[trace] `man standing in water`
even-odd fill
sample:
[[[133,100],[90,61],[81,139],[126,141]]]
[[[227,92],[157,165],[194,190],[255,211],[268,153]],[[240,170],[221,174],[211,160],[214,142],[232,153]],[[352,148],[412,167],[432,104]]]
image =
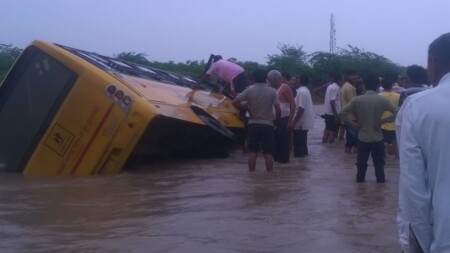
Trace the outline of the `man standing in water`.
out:
[[[273,128],[274,117],[272,109],[275,108],[277,122],[280,118],[280,107],[277,92],[266,83],[267,77],[267,72],[264,70],[258,69],[253,72],[253,77],[255,84],[245,90],[233,100],[233,105],[239,108],[248,109],[249,113],[248,132],[247,136],[249,153],[248,158],[248,166],[250,172],[255,171],[257,154],[260,146],[262,146],[262,150],[264,155],[267,171],[272,171],[273,167],[274,137],[274,126]],[[243,108],[241,102],[247,102],[247,108]]]
[[[288,163],[290,155],[291,133],[288,128],[288,123],[292,120],[295,110],[295,103],[293,93],[291,87],[287,83],[283,83],[283,78],[281,73],[277,70],[271,70],[268,74],[268,81],[271,86],[276,89],[278,97],[280,104],[281,114],[281,118],[279,123],[276,127],[275,132],[275,140],[274,161],[281,163]]]
[[[345,82],[341,89],[341,103],[343,107],[349,103],[356,95],[356,90],[355,85],[358,77],[356,71],[352,70],[347,70],[345,78]],[[352,150],[352,147],[356,149],[357,143],[357,134],[356,130],[344,123],[345,132],[346,136],[345,153],[350,154]],[[350,120],[356,121],[355,115],[351,114],[349,116]]]
[[[357,171],[356,182],[360,183],[364,182],[368,164],[367,164],[369,156],[371,155],[375,169],[377,183],[385,183],[384,164],[384,148],[383,135],[381,129],[381,124],[385,122],[393,121],[398,110],[390,103],[388,99],[378,95],[376,91],[379,89],[379,80],[377,76],[373,75],[369,75],[364,78],[364,82],[367,90],[365,94],[354,98],[340,111],[339,116],[348,125],[358,130],[357,167]],[[389,117],[382,119],[382,115],[386,110],[394,114]],[[354,113],[358,121],[357,124],[349,118],[350,113]]]
[[[309,155],[307,143],[307,135],[309,130],[313,128],[314,120],[314,115],[312,99],[309,89],[307,87],[309,83],[309,76],[302,74],[300,78],[300,86],[297,90],[295,99],[296,105],[296,110],[293,118],[288,127],[294,130],[293,135],[294,157],[303,157]]]
[[[449,168],[450,160],[449,152],[450,144],[449,130],[450,126],[450,117],[448,111],[450,104],[450,33],[446,33],[434,40],[430,45],[428,51],[428,77],[434,88],[409,96],[401,107],[396,124],[399,143],[400,163],[399,209],[398,218],[400,225],[400,241],[404,250],[408,252],[417,252],[409,242],[417,242],[422,251],[427,253],[450,252],[450,199],[448,195],[450,191],[450,172]]]
[[[325,130],[323,138],[322,143],[328,143],[332,144],[338,135],[340,125],[338,115],[339,110],[340,112],[341,105],[341,101],[340,88],[343,84],[343,79],[341,74],[335,74],[333,77],[333,83],[328,86],[326,92],[324,102],[324,110],[325,126]]]
[[[384,74],[382,81],[382,85],[383,91],[378,94],[386,98],[398,109],[399,103],[400,94],[393,91],[393,86],[397,78],[397,74],[389,71]],[[395,157],[398,158],[398,152],[396,136],[395,131],[395,124],[396,123],[392,122],[382,124],[382,131],[384,139],[385,144],[387,148],[387,154],[395,154]],[[382,117],[389,117],[391,114],[385,111]]]

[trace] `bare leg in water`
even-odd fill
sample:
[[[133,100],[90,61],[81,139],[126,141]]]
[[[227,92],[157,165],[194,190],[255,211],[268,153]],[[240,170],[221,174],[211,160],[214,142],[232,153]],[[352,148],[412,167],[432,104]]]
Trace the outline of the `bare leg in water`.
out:
[[[248,164],[249,172],[251,172],[255,171],[256,167],[256,163],[257,153],[255,152],[249,152],[248,157]]]
[[[322,143],[327,143],[328,142],[328,138],[329,132],[328,130],[324,129],[322,140]]]
[[[249,152],[248,161],[249,172],[251,172],[255,171],[256,167],[256,163],[257,153],[253,152]],[[264,156],[266,167],[267,172],[271,172],[273,169],[273,158],[272,154],[264,154]]]
[[[340,141],[344,140],[345,131],[345,127],[342,125],[340,125],[339,129],[338,140]]]
[[[334,142],[334,141],[338,134],[338,132],[332,131],[330,131],[328,130],[327,140],[329,144],[335,143]]]
[[[264,154],[265,162],[266,164],[266,168],[267,172],[271,172],[273,169],[273,158],[272,154]]]

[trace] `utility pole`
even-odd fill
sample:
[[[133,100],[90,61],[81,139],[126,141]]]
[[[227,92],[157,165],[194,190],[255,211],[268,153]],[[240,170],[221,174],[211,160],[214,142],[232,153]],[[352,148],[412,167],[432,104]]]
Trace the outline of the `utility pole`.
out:
[[[336,41],[336,35],[335,24],[334,15],[332,12],[330,20],[330,53],[335,53]]]

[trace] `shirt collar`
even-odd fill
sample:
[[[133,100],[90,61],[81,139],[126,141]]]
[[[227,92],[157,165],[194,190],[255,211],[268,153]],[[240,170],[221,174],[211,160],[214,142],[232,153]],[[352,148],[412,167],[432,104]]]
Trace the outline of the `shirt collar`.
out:
[[[364,93],[367,94],[376,94],[378,93],[372,90],[368,90]]]
[[[436,87],[438,87],[442,84],[441,83],[443,84],[446,83],[450,83],[450,72],[446,74],[440,79],[441,80],[437,83],[440,84]]]

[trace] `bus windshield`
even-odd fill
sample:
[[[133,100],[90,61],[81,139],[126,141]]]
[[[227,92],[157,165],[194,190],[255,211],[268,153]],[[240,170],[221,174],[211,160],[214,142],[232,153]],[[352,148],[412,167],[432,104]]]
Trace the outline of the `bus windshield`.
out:
[[[31,46],[24,51],[0,87],[0,141],[0,171],[17,172],[21,172],[33,149],[44,134],[62,102],[72,86],[76,79],[76,74],[42,51],[35,47]],[[57,136],[50,137],[47,138],[57,138]]]

